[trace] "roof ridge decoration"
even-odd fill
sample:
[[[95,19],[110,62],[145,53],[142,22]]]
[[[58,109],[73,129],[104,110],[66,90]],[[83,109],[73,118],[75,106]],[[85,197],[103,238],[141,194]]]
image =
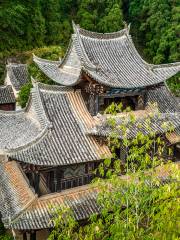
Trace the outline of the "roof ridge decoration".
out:
[[[43,58],[41,58],[37,56],[33,53],[33,60],[38,61],[40,61],[46,63],[51,63],[55,64],[59,66],[61,64],[62,60],[57,60],[57,61],[45,59]]]
[[[92,70],[95,70],[96,72],[97,68],[92,62],[91,62],[84,49],[84,47],[81,40],[80,33],[80,29],[78,25],[73,24],[74,26],[73,25],[74,31],[77,39],[76,46],[75,44],[77,53],[79,52],[80,54],[79,58],[80,56],[81,65],[85,67],[87,66],[88,67]],[[77,49],[77,46],[79,46],[79,49]]]

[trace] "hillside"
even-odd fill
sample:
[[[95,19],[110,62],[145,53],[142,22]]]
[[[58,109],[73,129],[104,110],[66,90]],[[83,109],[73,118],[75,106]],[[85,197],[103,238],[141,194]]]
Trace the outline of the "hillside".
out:
[[[157,64],[178,61],[180,57],[178,50],[179,44],[178,31],[180,27],[180,8],[177,1],[159,0],[145,1],[147,0],[116,0],[112,1],[104,0],[100,1],[94,0],[56,0],[42,1],[44,0],[30,1],[18,0],[12,1],[8,0],[1,3],[0,12],[0,38],[1,42],[0,47],[0,71],[1,85],[3,78],[4,67],[7,57],[14,55],[20,56],[22,61],[29,61],[29,58],[22,58],[20,53],[29,51],[33,49],[51,45],[60,45],[63,49],[67,47],[68,42],[72,29],[71,21],[73,20],[84,28],[90,30],[100,32],[111,32],[116,31],[122,28],[125,21],[131,24],[131,34],[135,43],[137,48],[148,62]],[[172,90],[178,95],[180,91],[180,84],[177,76],[170,80],[169,84]]]

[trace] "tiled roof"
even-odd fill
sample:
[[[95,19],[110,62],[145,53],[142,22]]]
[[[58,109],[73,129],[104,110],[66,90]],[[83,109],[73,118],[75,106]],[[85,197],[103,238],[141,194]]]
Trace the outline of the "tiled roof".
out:
[[[12,85],[15,89],[17,91],[19,91],[22,86],[28,82],[28,74],[27,65],[25,64],[15,64],[11,63],[6,66],[7,70],[7,73],[9,77],[10,81]]]
[[[45,74],[50,78],[60,84],[68,86],[75,85],[81,81],[80,73],[83,71],[88,75],[98,82],[104,85],[116,88],[131,88],[144,87],[157,84],[162,82],[179,72],[180,68],[180,63],[165,64],[157,65],[149,64],[142,59],[136,49],[129,33],[129,29],[127,28],[115,33],[105,34],[90,32],[80,28],[74,24],[74,32],[68,49],[63,61],[54,62],[38,58],[34,55],[34,60]]]
[[[156,102],[160,113],[180,113],[180,106],[179,102],[175,96],[171,93],[167,85],[165,83],[165,85],[159,88],[157,88],[153,90],[148,91],[147,94],[146,99],[147,97],[147,104]],[[175,132],[176,134],[180,136],[180,119],[179,117],[178,122],[179,126],[176,127]]]
[[[74,89],[55,86],[47,86],[40,84],[35,88],[33,90],[33,95],[37,95],[39,99],[35,98],[32,102],[32,105],[35,105],[34,110],[40,114],[40,110],[48,122],[51,126],[51,129],[45,126],[45,130],[37,124],[31,116],[31,113],[27,114],[23,112],[12,114],[7,114],[3,113],[1,118],[2,120],[2,140],[0,137],[0,149],[5,149],[5,151],[11,159],[15,159],[23,162],[40,165],[64,165],[99,160],[103,158],[103,156],[109,156],[110,154],[108,147],[104,145],[100,145],[93,136],[86,136],[86,129],[95,125],[95,121],[91,116],[87,110],[85,104],[79,91],[72,90]],[[42,107],[38,110],[38,104]],[[9,126],[11,127],[11,131],[9,131]]]
[[[10,151],[19,150],[28,146],[29,144],[38,140],[43,136],[50,127],[50,123],[46,115],[44,108],[40,99],[39,93],[37,89],[33,89],[28,103],[25,109],[18,111],[0,111],[0,152],[6,153]]]
[[[98,205],[96,200],[99,189],[93,186],[89,185],[78,187],[58,193],[50,194],[38,198],[31,189],[26,179],[26,178],[19,167],[18,163],[12,161],[8,162],[0,163],[0,184],[1,188],[0,197],[0,209],[2,216],[3,223],[4,223],[6,228],[11,228],[21,230],[27,230],[49,228],[53,227],[52,217],[53,217],[55,213],[57,208],[61,207],[62,205],[71,208],[73,212],[76,219],[81,220],[87,219],[91,214],[100,212],[100,206]],[[163,179],[171,174],[170,170],[165,166],[161,166],[156,169],[157,175],[158,176]],[[124,180],[129,178],[127,176],[121,176],[120,179]],[[179,168],[178,164],[173,166]]]
[[[12,88],[10,85],[6,85],[8,86],[0,86],[0,104],[2,104],[15,103],[16,101]]]
[[[90,186],[86,185],[88,186],[79,187],[60,193],[51,194],[46,196],[41,197],[35,201],[33,203],[28,209],[21,214],[19,218],[18,218],[12,223],[12,227],[20,230],[27,229],[38,229],[49,228],[53,227],[52,219],[54,215],[53,209],[59,208],[62,205],[71,208],[73,212],[76,219],[81,220],[87,219],[91,214],[99,212],[99,208],[97,204],[96,199],[97,194],[95,190],[90,188]]]
[[[152,103],[156,103],[158,104],[158,108],[161,113],[167,113],[172,112],[170,113],[176,112],[180,112],[180,106],[178,102],[176,97],[172,94],[166,85],[165,83],[165,85],[160,87],[161,88],[156,88],[152,90],[148,90],[146,96],[146,104]]]
[[[13,161],[8,162],[0,156],[1,157],[0,168],[0,190],[1,188],[0,195],[0,209],[2,216],[2,220],[6,225],[10,225],[12,220],[18,216],[35,198],[36,197],[32,190],[31,190],[30,186],[27,181],[26,183],[25,177],[22,172],[17,162]]]
[[[131,113],[137,118],[134,124],[128,124],[128,117],[130,122],[129,114],[124,116],[124,113],[117,115],[116,119],[117,127],[122,123],[127,124],[128,128],[128,137],[131,138],[135,137],[138,132],[141,131],[146,134],[148,134],[147,125],[145,120],[148,118],[151,118],[151,130],[158,133],[162,133],[168,130],[163,127],[163,123],[167,123],[173,126],[177,135],[180,135],[180,108],[177,102],[175,97],[174,97],[166,86],[162,86],[153,90],[149,90],[146,95],[146,104],[147,110],[141,111],[136,111]],[[103,136],[108,136],[112,131],[112,127],[109,125],[107,119],[109,118],[106,116],[102,116],[100,122],[94,127],[87,132],[92,135]],[[119,129],[119,138],[123,137],[122,131]],[[156,103],[158,110],[152,105],[152,106],[148,104],[153,104]]]
[[[169,129],[164,127],[164,123],[166,123],[171,127],[178,128],[180,125],[180,113],[165,113],[160,115],[151,113],[150,115],[149,113],[149,118],[151,122],[150,126],[150,130],[148,129],[149,123],[145,121],[148,117],[141,117],[136,119],[135,123],[132,124],[131,121],[130,115],[128,116],[118,117],[117,115],[116,122],[116,127],[114,128],[115,127],[112,128],[110,124],[109,125],[106,117],[103,122],[102,120],[101,123],[95,127],[92,128],[88,133],[92,135],[103,136],[109,136],[109,134],[115,131],[118,133],[120,138],[124,138],[124,134],[123,132],[118,126],[125,124],[126,127],[127,125],[127,136],[128,138],[132,138],[136,136],[138,132],[141,132],[145,134],[149,134],[152,130],[155,133],[165,133]]]
[[[34,190],[32,190],[30,186],[26,177],[20,168],[18,163],[14,161],[5,162],[1,157],[0,168],[0,185],[1,189],[0,196],[0,211],[2,215],[2,220],[5,225],[5,227],[10,228],[22,230],[48,228],[53,227],[52,217],[53,215],[53,208],[60,207],[61,204],[71,208],[73,210],[75,218],[78,220],[87,219],[91,214],[99,211],[99,208],[96,202],[96,190],[89,186],[84,186],[64,191],[64,192],[46,195],[39,198],[35,195]]]

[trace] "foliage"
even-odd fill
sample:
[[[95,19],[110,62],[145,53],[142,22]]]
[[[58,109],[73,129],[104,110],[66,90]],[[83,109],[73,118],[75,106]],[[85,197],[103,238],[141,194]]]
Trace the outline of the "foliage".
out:
[[[89,30],[101,32],[113,32],[123,28],[123,19],[132,23],[131,32],[138,49],[143,53],[145,58],[156,64],[178,61],[180,56],[178,51],[180,42],[179,37],[180,23],[180,8],[178,4],[178,0],[171,1],[165,0],[154,0],[150,1],[144,0],[112,0],[51,0],[47,1],[39,0],[35,1],[13,0],[1,1],[0,14],[0,68],[0,78],[2,83],[4,65],[7,57],[15,55],[19,52],[26,51],[31,49],[48,45],[59,45],[67,47],[72,31],[72,20],[80,24],[80,26]],[[180,94],[180,89],[177,78],[173,78],[167,82],[176,95]]]
[[[23,109],[25,107],[27,102],[28,102],[29,97],[32,86],[32,84],[33,83],[29,82],[27,83],[21,87],[21,88],[18,95],[18,102]]]
[[[173,1],[163,0],[154,0],[150,1],[142,0],[133,0],[129,2],[129,9],[128,20],[132,22],[133,28],[133,33],[138,40],[140,46],[143,46],[144,51],[144,55],[151,61],[156,64],[171,62],[179,61],[180,57],[180,52],[178,51],[180,43],[179,33],[180,31],[180,8],[177,0]],[[167,82],[176,95],[180,94],[180,86],[178,83],[179,79],[173,78]]]
[[[122,23],[123,16],[121,6],[122,5],[121,1],[115,0],[116,1],[103,0],[99,1],[95,0],[94,1],[88,0],[81,0],[79,4],[79,8],[77,12],[77,19],[79,24],[86,29],[99,32],[112,32],[117,31],[121,28],[123,24]]]
[[[11,236],[10,235],[6,233],[6,229],[5,229],[3,224],[1,220],[0,222],[0,240],[13,240]]]
[[[25,52],[19,56],[17,54],[16,58],[21,60],[21,62],[24,62],[28,64],[29,78],[30,76],[32,77],[36,80],[37,80],[43,83],[50,84],[54,84],[54,82],[44,75],[40,69],[39,71],[39,69],[33,61],[32,59],[32,55],[33,53],[38,56],[44,58],[52,60],[58,60],[60,56],[63,56],[63,49],[57,46],[52,46],[50,47],[46,47],[34,49],[33,51],[29,51]],[[31,87],[32,89],[32,84],[29,82],[21,88],[17,99],[21,107],[25,107],[29,97],[30,91]]]
[[[54,221],[55,227],[49,237],[50,240],[56,239],[95,240],[123,239],[130,240],[136,239],[147,240],[167,240],[178,239],[178,222],[179,204],[178,200],[179,192],[178,184],[179,178],[179,171],[176,165],[166,161],[171,158],[171,148],[167,147],[165,141],[164,134],[157,134],[151,129],[153,118],[151,115],[145,120],[146,130],[150,133],[147,135],[143,134],[141,130],[142,126],[138,125],[139,131],[133,139],[128,139],[128,130],[131,124],[135,124],[135,116],[128,112],[119,126],[116,121],[116,114],[123,106],[114,104],[106,111],[113,116],[107,121],[112,130],[108,140],[113,156],[111,159],[106,159],[100,166],[98,170],[99,174],[102,178],[96,178],[94,186],[99,189],[97,200],[101,208],[100,215],[95,214],[91,216],[89,220],[85,226],[80,225],[75,219],[71,211],[63,206]],[[167,122],[162,125],[168,131],[172,131],[173,127]],[[120,148],[125,154],[125,158],[116,152]],[[123,133],[122,141],[119,138],[119,132]]]

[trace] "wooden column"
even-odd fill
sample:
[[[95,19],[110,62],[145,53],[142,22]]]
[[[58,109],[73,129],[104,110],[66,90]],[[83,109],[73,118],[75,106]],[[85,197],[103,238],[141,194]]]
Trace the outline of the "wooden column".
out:
[[[26,232],[23,232],[23,240],[27,240],[27,236]]]
[[[35,193],[37,193],[39,195],[40,194],[39,189],[40,178],[40,174],[37,170],[35,173],[34,171],[34,185]]]
[[[97,115],[99,111],[99,96],[97,94],[95,97],[95,110],[94,111],[95,115]]]
[[[94,112],[94,104],[95,106],[94,98],[94,94],[90,94],[89,97],[89,111],[93,117],[95,115]]]
[[[55,169],[54,172],[54,192],[57,192],[57,169]]]
[[[137,110],[144,110],[144,96],[143,95],[139,95],[137,101],[136,111]]]
[[[30,233],[30,240],[36,240],[36,231],[34,231]]]

